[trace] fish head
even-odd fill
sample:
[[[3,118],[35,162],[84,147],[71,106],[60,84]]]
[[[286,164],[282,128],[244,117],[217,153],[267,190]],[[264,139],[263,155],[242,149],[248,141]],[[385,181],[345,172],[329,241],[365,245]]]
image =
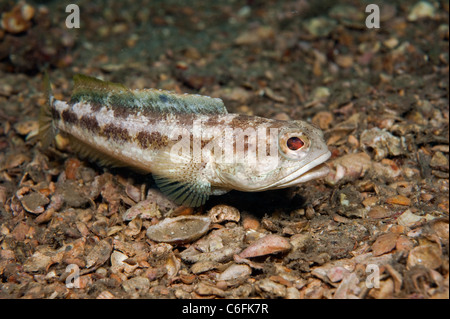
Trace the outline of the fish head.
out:
[[[238,162],[232,167],[230,166],[217,173],[224,184],[233,189],[250,192],[262,191],[266,190],[286,188],[315,179],[325,177],[328,173],[330,169],[323,163],[330,158],[331,154],[325,142],[323,132],[319,129],[310,124],[303,121],[287,121],[280,127],[272,131],[266,142],[266,150],[270,148],[271,152],[265,156],[257,156],[254,162],[243,160]],[[265,151],[258,150],[257,154],[265,154]],[[258,146],[262,145],[259,141]]]

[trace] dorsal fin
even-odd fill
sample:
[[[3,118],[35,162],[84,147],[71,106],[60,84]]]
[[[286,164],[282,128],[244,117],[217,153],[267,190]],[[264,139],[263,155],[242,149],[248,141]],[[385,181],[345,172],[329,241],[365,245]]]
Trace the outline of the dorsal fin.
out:
[[[227,114],[227,111],[221,99],[193,94],[177,94],[169,91],[154,89],[132,90],[121,84],[101,80],[91,77],[83,75],[74,75],[74,90],[71,99],[71,103],[83,102],[87,103],[91,103],[98,106],[105,106],[113,108],[126,108],[130,111],[149,111],[161,113],[200,114]]]
[[[76,74],[73,78],[74,82],[74,93],[85,93],[98,91],[101,92],[125,92],[130,90],[127,87],[121,84],[102,80],[92,77],[80,74]]]

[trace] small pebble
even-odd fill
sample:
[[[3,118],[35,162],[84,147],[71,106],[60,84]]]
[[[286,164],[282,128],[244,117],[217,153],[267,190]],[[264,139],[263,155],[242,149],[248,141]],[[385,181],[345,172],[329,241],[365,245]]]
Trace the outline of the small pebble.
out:
[[[370,209],[368,213],[368,217],[375,219],[381,219],[389,217],[392,215],[391,211],[390,211],[385,208],[381,206],[377,206],[370,208]]]
[[[397,239],[396,246],[396,250],[399,251],[407,251],[411,250],[414,246],[414,243],[407,237],[402,235]]]
[[[430,165],[432,168],[444,171],[449,171],[449,161],[448,159],[442,152],[438,151],[439,152],[435,152],[430,162]]]
[[[32,26],[30,20],[34,17],[35,10],[32,6],[27,4],[24,2],[19,2],[11,11],[5,12],[1,15],[1,19],[0,24],[2,28],[8,32],[15,34],[23,32],[27,30]]]
[[[50,202],[49,198],[39,192],[31,192],[31,193],[24,195],[20,200],[25,210],[31,213],[35,214],[39,214],[43,213],[45,209],[44,206],[48,204]]]
[[[80,168],[81,163],[78,159],[74,158],[69,158],[66,162],[66,170],[65,168],[66,178],[72,180],[78,179],[77,178],[77,174],[79,166]]]
[[[30,132],[38,130],[39,125],[37,120],[28,120],[27,121],[23,121],[18,123],[14,125],[15,130],[20,134],[23,135],[28,135]]]
[[[257,28],[249,31],[245,31],[238,36],[235,40],[235,44],[238,45],[250,45],[258,43],[274,37],[275,34],[273,29],[271,27],[267,26],[261,26]]]
[[[419,216],[414,214],[408,209],[406,211],[397,218],[397,223],[400,225],[410,227],[414,225],[416,223],[422,220],[422,217]]]
[[[191,242],[199,238],[208,231],[211,221],[209,217],[195,216],[181,216],[173,218],[167,218],[155,225],[151,226],[147,230],[147,236],[152,240],[158,242],[174,243],[177,242]]]
[[[224,271],[218,276],[218,280],[224,280],[226,281],[231,280],[242,279],[247,277],[251,274],[252,270],[251,269],[248,265],[242,264],[233,264]]]
[[[415,266],[423,266],[432,269],[436,269],[442,265],[441,252],[440,248],[435,244],[424,244],[419,246],[412,249],[408,255],[407,264],[408,270]]]
[[[333,116],[331,112],[321,111],[323,112],[319,112],[313,117],[311,122],[319,127],[320,129],[325,130],[329,129],[330,126],[333,120]]]
[[[292,246],[286,238],[276,235],[271,234],[264,237],[258,240],[242,251],[239,255],[241,258],[245,258],[261,256],[271,254],[286,252],[291,250]]]
[[[406,206],[410,206],[411,204],[411,200],[408,198],[404,196],[400,195],[395,195],[397,196],[393,196],[386,199],[386,203],[389,204],[399,205]]]
[[[399,235],[391,232],[379,236],[372,246],[373,255],[375,256],[379,256],[383,254],[387,253],[394,249],[396,245],[396,241]]]
[[[231,206],[225,205],[217,205],[212,208],[211,209],[208,214],[211,220],[211,222],[216,223],[220,223],[226,221],[230,221],[239,222],[240,218],[240,215],[239,210]]]
[[[434,6],[430,3],[426,1],[420,1],[415,4],[411,9],[407,17],[408,21],[416,21],[420,19],[429,18],[433,18],[435,14],[435,10]]]
[[[348,68],[352,66],[354,62],[353,59],[354,58],[350,55],[338,55],[336,58],[336,62],[340,67],[344,68]]]
[[[256,230],[260,227],[260,222],[255,218],[249,215],[247,215],[243,217],[243,221],[242,222],[244,229],[249,230],[247,229]]]
[[[133,206],[124,212],[122,219],[125,221],[129,221],[137,217],[138,216],[142,219],[150,219],[155,217],[158,218],[162,217],[161,213],[157,205],[153,199],[148,199],[143,201],[142,201]]]

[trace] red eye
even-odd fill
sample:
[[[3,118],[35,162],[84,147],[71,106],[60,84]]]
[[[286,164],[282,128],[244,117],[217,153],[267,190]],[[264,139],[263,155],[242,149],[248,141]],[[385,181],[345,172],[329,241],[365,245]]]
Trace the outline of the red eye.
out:
[[[299,149],[304,146],[304,143],[300,138],[296,137],[292,137],[287,140],[287,147],[291,150],[295,151]]]

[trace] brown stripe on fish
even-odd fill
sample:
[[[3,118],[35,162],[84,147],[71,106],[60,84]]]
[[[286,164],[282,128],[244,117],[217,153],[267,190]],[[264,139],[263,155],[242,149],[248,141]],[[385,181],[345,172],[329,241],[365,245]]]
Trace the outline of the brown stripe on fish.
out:
[[[167,146],[169,143],[169,138],[166,136],[161,135],[159,132],[153,132],[141,131],[136,135],[136,139],[139,144],[142,148],[159,148]]]
[[[103,107],[105,106],[100,103],[92,102],[90,104],[92,112],[97,112]]]
[[[122,106],[111,105],[112,108],[114,113],[114,117],[122,119],[126,119],[130,114],[134,114],[133,115],[137,113],[137,110],[132,108],[126,108]]]
[[[76,114],[72,111],[67,109],[63,111],[61,115],[63,121],[70,124],[74,124],[78,122],[78,118]]]
[[[54,120],[60,120],[61,116],[60,112],[56,109],[53,106],[51,109],[51,115]]]
[[[100,134],[100,135],[115,141],[129,141],[131,140],[131,136],[129,134],[127,129],[126,128],[122,128],[113,124],[107,124],[101,129]]]
[[[91,132],[95,133],[99,133],[100,132],[100,128],[99,124],[97,120],[94,116],[84,115],[83,115],[80,120],[80,125],[81,127],[86,129]]]

